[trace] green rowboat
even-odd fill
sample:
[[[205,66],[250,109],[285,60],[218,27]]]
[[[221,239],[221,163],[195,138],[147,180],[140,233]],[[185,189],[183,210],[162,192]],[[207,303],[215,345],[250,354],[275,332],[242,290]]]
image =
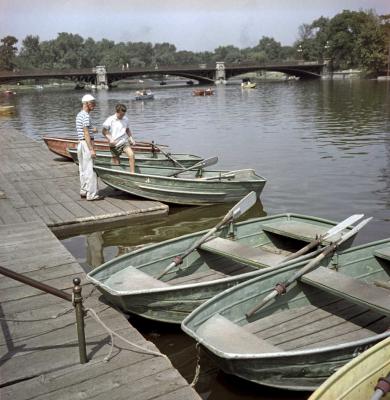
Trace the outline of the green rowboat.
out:
[[[295,272],[301,269],[306,263],[296,263],[278,270],[268,272],[227,290],[199,307],[182,322],[182,329],[202,345],[223,371],[253,382],[269,386],[293,390],[314,390],[327,378],[345,364],[369,347],[390,336],[390,290],[384,288],[390,279],[390,238],[350,249],[325,258],[319,267],[304,275],[292,284],[286,294],[278,297],[266,306],[260,309],[250,317],[245,316],[279,283],[286,281]]]
[[[135,152],[135,164],[174,167],[176,163],[167,157],[167,156],[160,152]],[[200,156],[189,154],[170,154],[170,156],[176,160],[185,167],[190,167],[195,164],[203,160]],[[110,165],[112,160],[112,156],[110,151],[96,151],[96,157],[94,161],[95,164],[103,165],[107,164]],[[71,156],[74,162],[78,164],[77,149],[70,149],[69,147],[68,152]],[[121,163],[128,165],[128,157],[124,154],[120,156]]]
[[[95,165],[94,169],[103,182],[110,186],[128,193],[154,200],[163,202],[187,205],[204,205],[218,203],[236,202],[253,190],[259,196],[267,180],[258,175],[251,169],[232,171],[217,171],[198,169],[184,172],[175,177],[170,175],[182,171],[177,168],[137,165],[136,161],[136,173],[130,173],[127,165],[116,166],[112,165]]]
[[[137,314],[149,319],[179,324],[188,314],[205,301],[224,290],[264,272],[275,269],[279,269],[279,265],[285,258],[334,226],[335,222],[323,219],[295,214],[281,214],[273,216],[253,219],[228,225],[216,232],[216,236],[203,244],[184,259],[182,264],[172,269],[159,279],[157,278],[175,256],[181,255],[208,231],[203,231],[183,236],[145,247],[107,262],[89,273],[87,277],[104,295],[109,301],[125,311]]]

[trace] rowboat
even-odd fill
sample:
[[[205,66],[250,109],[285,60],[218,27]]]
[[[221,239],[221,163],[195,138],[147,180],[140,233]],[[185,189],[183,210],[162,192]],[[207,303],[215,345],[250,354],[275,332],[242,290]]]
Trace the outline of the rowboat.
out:
[[[152,91],[148,90],[143,90],[139,91],[136,91],[135,100],[149,100],[154,99],[154,94]]]
[[[379,379],[385,379],[390,373],[390,337],[381,341],[372,347],[368,349],[346,364],[323,383],[309,398],[309,400],[344,400],[371,399],[375,392],[375,388],[378,383]],[[390,399],[390,393],[382,399]]]
[[[94,169],[103,182],[110,186],[131,194],[163,202],[188,205],[201,205],[233,202],[237,201],[253,190],[259,195],[265,185],[266,179],[256,174],[253,169],[246,169],[233,171],[207,170],[200,169],[188,171],[181,173],[180,169],[171,167],[136,165],[134,174],[130,172],[128,166],[121,164],[120,166],[110,165],[95,165]],[[181,174],[175,177],[176,172]]]
[[[209,89],[194,89],[192,92],[193,96],[209,96],[214,94],[214,91],[212,89],[208,88]]]
[[[0,106],[0,114],[4,115],[11,114],[15,111],[15,107],[11,105],[7,105],[9,106]]]
[[[306,263],[296,263],[278,270],[274,270],[229,289],[202,305],[183,321],[182,329],[197,341],[225,372],[259,384],[293,390],[315,390],[324,380],[349,361],[367,348],[390,336],[390,290],[382,288],[389,279],[390,269],[390,238],[341,251],[325,258],[321,265],[294,282],[285,295],[276,297],[273,302],[251,314],[251,312],[279,282],[285,282]]]
[[[58,137],[44,136],[43,139],[49,150],[56,154],[69,159],[73,159],[70,155],[67,150],[69,148],[76,149],[78,144],[78,139],[74,137]],[[134,152],[159,152],[158,148],[154,147],[152,143],[148,142],[137,142],[132,148]],[[95,140],[94,143],[95,150],[100,151],[109,151],[109,146],[107,140]],[[158,147],[165,147],[167,146],[158,145]]]
[[[109,261],[90,272],[87,277],[103,294],[109,301],[125,311],[150,319],[176,324],[181,322],[187,315],[204,302],[222,291],[263,273],[278,268],[286,257],[335,225],[334,221],[296,214],[281,214],[279,215],[251,219],[243,222],[231,222],[215,231],[215,235],[184,257],[185,251],[198,242],[208,231],[204,230],[168,240],[139,249]],[[176,260],[179,256],[183,258],[183,263],[167,271],[166,267],[172,259]]]
[[[250,88],[248,89],[256,88],[257,84],[255,83],[249,82],[250,81],[246,82],[242,82],[241,85],[242,88]]]
[[[171,154],[172,159],[160,152],[156,153],[148,152],[136,152],[135,155],[135,163],[144,165],[167,166],[174,166],[175,163],[172,158],[178,161],[182,166],[189,167],[203,160],[201,157],[195,155],[189,154]],[[111,164],[112,156],[111,152],[107,151],[98,151],[95,158],[94,163],[100,165]],[[68,152],[71,156],[74,162],[78,163],[77,149],[68,149]],[[121,163],[125,163],[128,164],[128,157],[124,154],[120,156]]]

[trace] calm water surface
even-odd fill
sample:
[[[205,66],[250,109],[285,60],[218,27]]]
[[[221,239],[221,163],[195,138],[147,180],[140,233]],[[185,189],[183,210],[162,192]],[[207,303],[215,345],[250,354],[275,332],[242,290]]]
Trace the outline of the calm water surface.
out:
[[[133,101],[134,90],[120,89],[96,92],[97,107],[93,115],[100,126],[105,118],[113,113],[116,102],[126,103],[134,136],[140,140],[152,140],[169,145],[173,152],[193,153],[208,157],[219,155],[218,166],[224,169],[253,168],[268,180],[259,203],[246,216],[251,217],[284,212],[296,212],[340,221],[353,213],[362,213],[375,218],[357,237],[357,244],[390,236],[390,89],[386,82],[364,81],[262,82],[255,90],[242,90],[237,84],[217,87],[215,96],[193,97],[191,87],[167,87],[155,89],[155,100],[146,102]],[[232,205],[204,207],[172,207],[170,215],[157,221],[68,238],[62,241],[87,269],[91,268],[135,247],[214,226]],[[40,91],[21,92],[10,98],[0,98],[0,104],[14,104],[18,112],[13,116],[0,118],[0,127],[13,126],[39,141],[44,134],[67,135],[74,132],[74,118],[80,107],[80,98],[86,92],[56,89],[45,89]],[[264,399],[307,398],[306,394],[296,394],[262,388],[219,373],[207,364],[197,387],[204,399]],[[168,356],[188,380],[192,379],[195,366],[194,343],[176,328],[153,324],[133,318],[132,322]]]

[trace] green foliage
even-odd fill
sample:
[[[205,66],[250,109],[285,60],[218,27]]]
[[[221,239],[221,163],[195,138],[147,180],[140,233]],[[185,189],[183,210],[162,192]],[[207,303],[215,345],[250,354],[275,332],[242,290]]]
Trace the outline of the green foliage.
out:
[[[1,39],[0,52],[0,70],[12,70],[16,67],[15,58],[17,50],[16,46],[15,46],[18,41],[15,37],[11,36],[7,36]]]
[[[17,39],[12,36],[7,36],[1,40],[0,51],[0,69],[12,70],[16,66],[22,69],[37,68],[52,69],[92,68],[98,65],[104,65],[109,69],[118,69],[124,66],[131,68],[152,67],[175,64],[179,65],[210,64],[220,60],[229,63],[253,62],[262,63],[295,60],[317,61],[324,59],[331,59],[334,69],[360,68],[368,73],[375,73],[384,69],[390,58],[390,15],[378,16],[371,11],[344,11],[330,18],[321,17],[308,24],[304,24],[299,27],[299,39],[294,46],[283,46],[272,37],[263,36],[256,46],[240,49],[232,45],[217,47],[214,51],[194,52],[184,50],[178,51],[174,45],[169,43],[129,42],[116,43],[110,40],[104,39],[97,41],[91,38],[83,39],[79,34],[60,32],[55,39],[41,42],[38,36],[28,35],[22,42],[18,55],[16,45]]]

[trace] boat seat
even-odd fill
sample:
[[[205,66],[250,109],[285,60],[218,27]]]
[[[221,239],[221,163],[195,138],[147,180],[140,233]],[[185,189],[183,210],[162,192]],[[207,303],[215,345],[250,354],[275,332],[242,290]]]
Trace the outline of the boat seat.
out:
[[[108,280],[103,283],[107,286],[114,290],[119,291],[124,291],[145,290],[166,287],[170,285],[153,277],[132,266],[128,266],[122,270],[112,275]]]
[[[385,260],[390,261],[390,247],[386,247],[384,248],[378,249],[374,251],[374,255],[379,258],[381,258]]]
[[[371,309],[383,314],[390,316],[390,296],[388,290],[358,280],[341,273],[337,272],[325,267],[318,267],[318,268],[302,276],[300,281],[345,299],[349,301]]]
[[[273,353],[282,351],[282,349],[256,336],[217,313],[215,314],[199,327],[196,332],[201,337],[201,342],[212,346],[225,353],[251,354],[258,353]]]
[[[287,220],[267,225],[267,224],[262,225],[262,229],[266,232],[274,233],[279,235],[288,237],[309,242],[313,240],[318,236],[326,233],[330,228],[330,226],[321,226],[306,222],[301,221]],[[337,239],[341,234],[349,230],[344,230],[340,233],[332,237],[333,241]]]
[[[241,263],[258,267],[269,267],[276,266],[286,258],[286,255],[274,253],[257,247],[252,247],[235,241],[217,237],[206,242],[200,246],[201,250],[228,257]]]

